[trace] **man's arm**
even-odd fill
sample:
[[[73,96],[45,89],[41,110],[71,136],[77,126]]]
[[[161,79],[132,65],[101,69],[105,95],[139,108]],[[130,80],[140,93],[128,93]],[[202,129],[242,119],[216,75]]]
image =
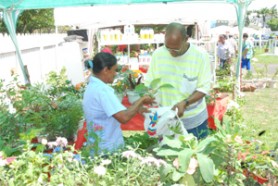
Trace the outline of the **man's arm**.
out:
[[[173,109],[178,108],[178,116],[181,117],[188,106],[198,101],[204,97],[206,95],[208,95],[211,88],[211,68],[208,54],[203,54],[203,62],[200,66],[200,70],[198,74],[198,77],[197,88],[187,99],[183,100],[182,100],[173,107]]]

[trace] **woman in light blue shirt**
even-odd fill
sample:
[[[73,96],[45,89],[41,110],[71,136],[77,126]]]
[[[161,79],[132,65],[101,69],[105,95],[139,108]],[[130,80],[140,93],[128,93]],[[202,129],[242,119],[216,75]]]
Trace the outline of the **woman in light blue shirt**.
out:
[[[122,147],[124,143],[122,132],[120,126],[121,123],[127,123],[139,110],[143,110],[143,104],[149,104],[153,102],[153,99],[148,96],[145,96],[141,98],[128,108],[125,108],[114,93],[114,90],[108,84],[112,84],[116,75],[117,66],[117,62],[116,57],[108,53],[100,52],[94,57],[93,62],[93,73],[94,75],[90,77],[88,85],[84,94],[83,103],[83,109],[85,114],[85,118],[87,123],[88,135],[88,145],[92,145],[94,147],[91,152],[92,155],[102,152],[111,152],[117,149]]]

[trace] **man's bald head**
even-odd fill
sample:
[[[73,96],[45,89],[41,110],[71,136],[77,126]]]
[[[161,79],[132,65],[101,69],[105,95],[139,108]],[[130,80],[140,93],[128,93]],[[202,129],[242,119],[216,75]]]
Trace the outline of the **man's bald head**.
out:
[[[184,26],[185,25],[183,25],[179,23],[173,22],[174,23],[169,23],[171,24],[167,25],[166,30],[166,35],[170,37],[175,40],[177,36],[178,35],[180,34],[184,40],[185,39],[187,38],[187,32]]]

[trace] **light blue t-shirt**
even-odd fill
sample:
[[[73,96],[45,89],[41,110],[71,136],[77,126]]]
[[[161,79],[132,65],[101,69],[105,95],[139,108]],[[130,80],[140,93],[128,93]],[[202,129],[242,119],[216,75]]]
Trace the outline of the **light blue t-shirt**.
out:
[[[83,103],[83,109],[85,114],[85,118],[87,123],[87,126],[89,137],[91,132],[95,132],[100,139],[99,148],[100,152],[107,151],[113,151],[118,148],[123,147],[124,143],[122,132],[120,127],[120,123],[112,116],[121,111],[126,109],[120,102],[116,95],[114,93],[114,89],[109,86],[99,79],[95,77],[90,77],[89,83],[84,94]],[[94,143],[94,138],[89,138],[88,143]]]
[[[247,40],[243,42],[243,45],[242,52],[246,49],[248,49],[248,51],[246,55],[247,60],[248,59],[251,59],[253,56],[253,43],[249,40]]]

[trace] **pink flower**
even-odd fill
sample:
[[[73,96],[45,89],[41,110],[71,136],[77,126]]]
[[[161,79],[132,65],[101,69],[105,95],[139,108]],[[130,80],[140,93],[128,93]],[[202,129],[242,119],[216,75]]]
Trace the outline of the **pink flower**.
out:
[[[173,166],[177,169],[179,168],[179,164],[178,159],[177,157],[173,162]]]
[[[11,164],[15,159],[16,161],[16,157],[10,157],[6,158],[6,160],[7,164]]]
[[[190,160],[189,166],[187,170],[187,173],[191,175],[195,172],[197,167],[198,167],[198,162],[193,156]]]

